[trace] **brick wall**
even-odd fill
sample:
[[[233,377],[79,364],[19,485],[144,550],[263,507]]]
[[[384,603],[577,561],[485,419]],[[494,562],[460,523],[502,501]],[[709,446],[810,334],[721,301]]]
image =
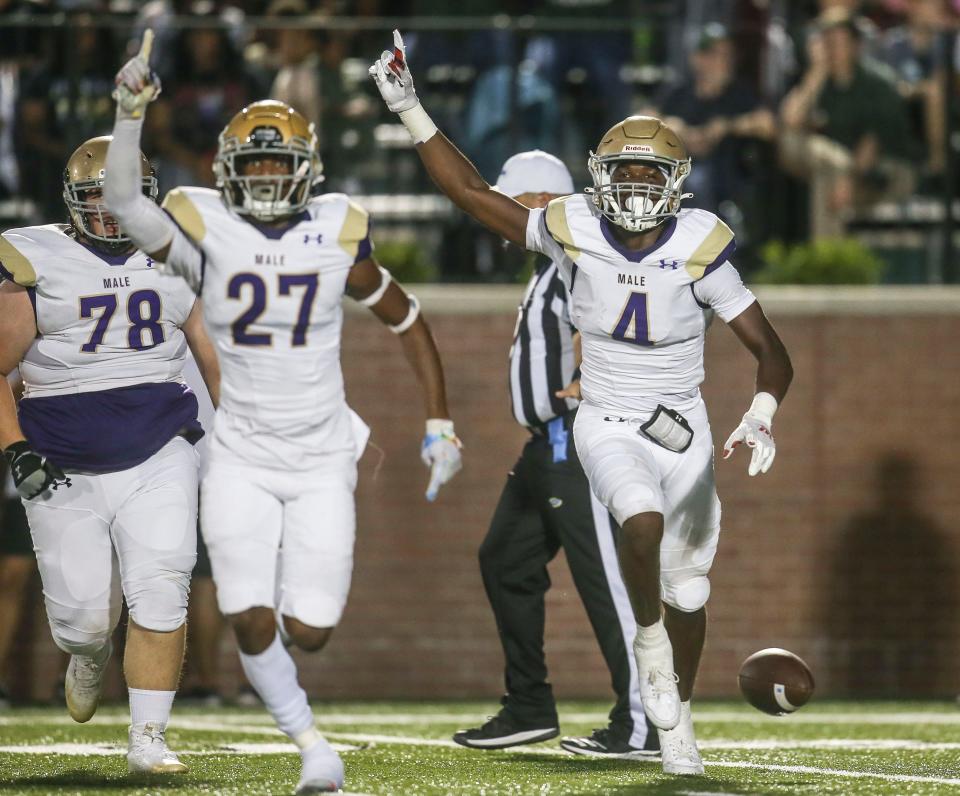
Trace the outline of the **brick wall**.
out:
[[[779,458],[770,474],[753,480],[746,475],[746,455],[717,465],[725,531],[712,577],[711,622],[699,683],[700,695],[732,696],[738,662],[760,647],[783,646],[808,659],[823,694],[944,695],[960,691],[956,662],[960,648],[960,439],[960,349],[960,301],[892,301],[889,293],[874,299],[816,291],[812,294],[771,293],[764,303],[791,351],[796,371],[794,387],[775,423]],[[359,527],[354,584],[346,614],[327,651],[303,658],[303,681],[313,696],[329,698],[380,697],[496,697],[502,688],[499,646],[478,573],[476,553],[507,471],[526,437],[510,420],[504,368],[514,322],[515,291],[477,291],[457,304],[423,290],[447,371],[452,410],[465,445],[466,468],[433,506],[421,497],[427,478],[418,453],[423,414],[415,385],[392,336],[364,316],[351,314],[346,321],[343,358],[350,402],[373,428],[373,440],[386,454],[370,449],[363,458],[358,493]],[[609,695],[608,678],[561,555],[552,568],[554,587],[549,595],[547,653],[557,693],[564,697]],[[708,333],[706,398],[719,448],[752,397],[753,361],[721,322]],[[34,692],[48,693],[55,663],[42,618],[35,615],[24,631],[36,643],[23,646],[13,660],[14,680],[24,689],[28,670],[38,671]],[[239,668],[228,638],[224,638],[223,660],[226,691],[235,688]]]

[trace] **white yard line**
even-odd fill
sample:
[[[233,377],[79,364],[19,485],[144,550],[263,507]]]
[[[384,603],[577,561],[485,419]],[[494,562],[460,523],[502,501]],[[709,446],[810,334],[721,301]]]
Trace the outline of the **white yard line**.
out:
[[[960,712],[905,712],[821,713],[813,711],[795,713],[787,717],[771,717],[754,711],[715,711],[705,710],[694,714],[696,724],[725,723],[809,724],[928,725],[960,725]],[[477,723],[482,717],[482,710],[475,715],[455,713],[330,713],[315,712],[319,726],[354,725],[396,726],[446,723],[466,726]],[[265,712],[250,713],[225,713],[216,717],[220,727],[242,725],[248,727],[273,728],[273,722]],[[0,725],[19,725],[26,722],[49,725],[74,725],[67,715],[50,716],[42,715],[12,715],[0,716]],[[562,721],[570,723],[606,722],[606,716],[600,712],[561,713]],[[125,715],[119,714],[104,714],[94,717],[92,724],[122,725],[129,722]],[[193,717],[197,714],[178,714],[175,707],[172,726],[205,721]]]
[[[860,779],[879,779],[891,782],[905,782],[960,786],[960,778],[948,778],[920,775],[888,774],[813,767],[814,766],[781,765],[761,763],[718,761],[704,761],[705,765],[710,767],[731,768],[741,768],[790,773],[812,774]]]
[[[714,768],[733,768],[831,776],[858,779],[877,779],[890,782],[902,782],[960,786],[960,778],[866,772],[798,765],[706,760],[704,765]],[[857,739],[827,739],[823,741],[772,743],[768,746],[758,746],[756,742],[706,742],[702,745],[704,749],[810,748],[855,749],[953,749],[960,748],[960,744],[928,744],[896,740],[864,741]],[[126,750],[121,746],[113,744],[54,743],[50,744],[16,745],[0,746],[0,753],[41,754],[53,754],[73,756],[102,755],[120,755]],[[332,736],[344,741],[463,749],[450,740],[374,734],[333,733]],[[234,743],[207,750],[187,750],[180,753],[186,755],[262,754],[295,754],[295,747],[289,743],[274,742],[270,743]],[[520,754],[551,755],[569,755],[556,747],[518,747],[509,751]],[[343,752],[358,751],[358,746],[334,743],[334,748]],[[221,727],[225,730],[237,727]],[[596,758],[581,758],[588,761]]]
[[[109,743],[83,743],[61,742],[63,743],[43,744],[13,745],[0,746],[0,753],[21,754],[79,756],[109,756],[126,754],[127,750],[125,746]],[[233,743],[202,750],[177,750],[177,755],[209,756],[218,755],[258,755],[297,754],[297,748],[293,743]],[[361,747],[352,744],[332,743],[331,746],[337,751],[342,753],[358,751]]]

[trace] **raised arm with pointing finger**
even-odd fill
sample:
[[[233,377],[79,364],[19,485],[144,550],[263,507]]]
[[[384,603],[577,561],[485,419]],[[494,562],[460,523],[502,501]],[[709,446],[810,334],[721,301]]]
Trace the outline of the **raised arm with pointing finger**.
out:
[[[369,72],[375,81],[389,109],[397,113],[413,138],[418,152],[429,174],[438,187],[459,207],[498,235],[522,247],[526,247],[526,232],[529,210],[512,198],[494,190],[480,175],[470,161],[437,128],[421,105],[414,88],[413,79],[407,64],[402,36],[395,29],[393,51],[384,51],[378,61],[371,66]]]
[[[199,293],[202,279],[203,257],[198,247],[158,205],[145,197],[141,192],[139,165],[140,140],[146,107],[161,93],[159,77],[151,69],[149,63],[154,33],[148,28],[145,32],[139,53],[125,64],[116,76],[116,88],[113,94],[117,108],[112,140],[106,159],[104,195],[107,206],[134,243],[167,271],[182,276],[195,292]]]

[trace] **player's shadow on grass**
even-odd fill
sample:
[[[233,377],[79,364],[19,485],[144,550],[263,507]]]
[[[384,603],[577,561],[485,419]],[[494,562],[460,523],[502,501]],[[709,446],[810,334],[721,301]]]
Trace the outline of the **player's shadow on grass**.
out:
[[[874,505],[852,516],[842,529],[831,552],[832,564],[825,569],[829,578],[823,593],[822,621],[830,642],[828,659],[833,692],[860,697],[932,697],[951,693],[956,686],[954,664],[958,651],[960,596],[956,545],[924,509],[924,481],[914,459],[904,453],[888,452],[877,463]]]
[[[521,759],[527,763],[534,761],[544,773],[561,774],[572,779],[563,787],[563,796],[597,796],[598,790],[594,778],[599,774],[624,774],[628,778],[635,776],[638,782],[616,785],[605,782],[602,789],[603,795],[651,794],[655,796],[677,796],[701,792],[706,793],[753,794],[757,792],[755,788],[751,789],[726,778],[712,775],[708,769],[706,776],[672,776],[663,774],[659,759],[649,761],[607,760],[578,757],[525,753]],[[518,763],[518,756],[504,752],[502,762]],[[582,773],[583,781],[582,790],[571,780]],[[791,782],[780,783],[785,787],[798,783]]]
[[[99,771],[78,768],[46,775],[35,775],[16,777],[0,780],[0,791],[27,792],[52,793],[89,790],[101,792],[114,790],[121,792],[147,788],[151,791],[179,790],[221,784],[222,780],[192,777],[186,778],[182,775],[133,775],[118,772],[115,776]]]

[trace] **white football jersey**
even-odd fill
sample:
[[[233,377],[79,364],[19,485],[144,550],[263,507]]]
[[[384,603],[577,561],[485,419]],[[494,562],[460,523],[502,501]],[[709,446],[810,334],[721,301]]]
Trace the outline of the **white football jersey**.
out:
[[[570,316],[582,336],[581,392],[585,402],[612,411],[649,413],[660,404],[683,412],[699,402],[699,386],[704,378],[703,355],[706,320],[704,310],[710,307],[728,323],[756,300],[728,261],[735,248],[733,233],[715,214],[699,209],[683,210],[668,222],[658,241],[650,249],[634,251],[619,245],[610,226],[590,197],[578,194],[552,201],[545,209],[531,210],[527,228],[527,247],[555,259],[570,293]]]
[[[218,352],[221,370],[220,410],[235,425],[252,437],[271,438],[273,446],[291,443],[288,460],[307,448],[325,454],[354,447],[354,438],[347,408],[340,362],[342,303],[350,267],[371,255],[368,214],[342,194],[328,194],[312,199],[303,213],[278,230],[240,217],[226,206],[217,190],[179,187],[168,194],[162,205],[200,248],[203,256],[201,287],[206,325]],[[270,451],[264,450],[253,455],[267,463]],[[222,421],[217,417],[218,440]]]
[[[0,237],[0,275],[28,289],[34,307],[39,334],[19,367],[27,398],[67,395],[152,383],[179,381],[188,346],[181,329],[196,299],[182,278],[162,275],[144,253],[137,251],[129,255],[110,255],[82,244],[69,234],[70,226],[55,224],[7,230]]]
[[[31,446],[66,470],[100,473],[115,472],[139,465],[179,434],[193,441],[203,434],[197,421],[197,400],[180,378],[188,344],[181,329],[192,309],[196,298],[182,278],[163,275],[142,252],[112,255],[83,244],[73,237],[67,225],[48,225],[9,230],[0,236],[0,276],[26,288],[35,312],[37,335],[18,368],[26,390],[17,410],[21,427]]]

